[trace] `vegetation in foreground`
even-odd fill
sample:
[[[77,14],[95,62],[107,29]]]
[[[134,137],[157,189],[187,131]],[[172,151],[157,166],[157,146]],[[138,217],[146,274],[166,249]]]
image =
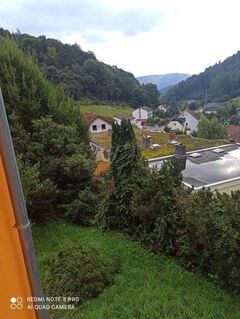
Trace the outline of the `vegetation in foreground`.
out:
[[[123,235],[115,233],[103,233],[95,229],[83,228],[61,223],[38,226],[34,225],[33,232],[35,245],[37,252],[37,258],[41,268],[42,279],[46,278],[48,270],[48,259],[56,256],[61,251],[76,246],[93,247],[98,251],[101,257],[107,261],[120,257],[121,263],[120,273],[115,276],[114,284],[102,292],[97,299],[93,299],[74,310],[58,311],[52,314],[54,319],[70,319],[74,318],[83,319],[180,319],[238,319],[240,315],[240,302],[239,297],[233,297],[225,291],[211,284],[198,275],[186,271],[167,258],[155,255],[147,251],[138,244],[129,240]]]
[[[54,86],[48,82],[30,56],[25,55],[14,42],[0,36],[0,85],[2,90],[9,121],[12,137],[17,158],[28,210],[31,220],[40,222],[53,216],[56,211],[62,216],[66,213],[65,205],[71,204],[87,186],[91,186],[92,176],[94,169],[94,158],[89,145],[88,129],[81,119],[78,104],[66,95],[62,88]],[[46,209],[45,214],[42,213],[42,206]]]
[[[240,292],[240,253],[239,249],[240,221],[240,191],[232,192],[231,195],[218,193],[213,194],[209,189],[202,189],[196,193],[182,187],[182,177],[181,172],[186,165],[185,161],[174,157],[164,162],[160,169],[151,169],[143,165],[143,160],[130,122],[123,120],[120,125],[114,123],[112,135],[111,160],[111,181],[112,185],[105,196],[100,207],[100,222],[106,229],[123,231],[136,237],[157,253],[173,256],[189,270],[199,271],[205,276],[225,287],[236,294]]]
[[[0,80],[3,90],[13,138],[18,160],[29,212],[32,220],[39,222],[46,220],[64,218],[80,225],[88,225],[94,222],[97,212],[102,226],[110,230],[116,229],[133,235],[156,252],[176,257],[187,269],[199,271],[235,292],[239,292],[240,267],[239,262],[239,235],[240,231],[239,216],[239,192],[230,195],[216,195],[204,190],[195,194],[186,191],[180,187],[181,183],[178,167],[170,163],[158,172],[152,172],[144,166],[143,161],[134,132],[129,122],[123,121],[121,127],[116,126],[113,131],[111,162],[111,174],[102,182],[97,183],[92,175],[94,163],[89,145],[88,131],[81,120],[79,105],[67,96],[62,89],[53,87],[43,76],[31,58],[25,56],[11,40],[0,38],[1,43],[0,62]],[[155,295],[154,304],[158,300]],[[94,199],[96,207],[92,205]],[[67,247],[66,240],[63,247]],[[169,317],[174,316],[170,312]]]
[[[78,298],[76,304],[82,304],[87,300],[98,296],[104,289],[112,284],[116,272],[119,271],[120,265],[118,258],[109,264],[101,260],[96,250],[92,248],[88,248],[80,246],[74,246],[59,252],[58,255],[49,260],[48,275],[44,282],[45,294],[48,296],[54,296]]]

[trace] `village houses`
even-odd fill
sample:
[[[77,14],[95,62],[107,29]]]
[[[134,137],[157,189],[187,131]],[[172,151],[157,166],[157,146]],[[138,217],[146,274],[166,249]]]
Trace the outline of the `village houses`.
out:
[[[83,118],[85,121],[89,126],[89,132],[92,133],[96,133],[107,132],[112,130],[112,126],[113,118],[111,117],[99,115],[91,113],[84,113],[83,116]]]
[[[142,106],[136,109],[132,112],[132,117],[133,117],[137,120],[143,121],[147,121],[149,118],[153,117],[153,109],[149,107],[145,106]]]
[[[178,119],[187,127],[185,128],[191,132],[197,132],[198,130],[198,125],[200,117],[200,114],[193,111],[194,110],[187,109],[183,109],[185,110],[181,111],[177,118]]]

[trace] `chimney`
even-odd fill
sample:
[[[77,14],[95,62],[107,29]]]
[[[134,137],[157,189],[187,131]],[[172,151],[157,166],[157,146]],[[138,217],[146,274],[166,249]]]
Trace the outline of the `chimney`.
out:
[[[179,169],[182,171],[186,168],[186,161],[187,157],[186,150],[186,146],[180,143],[181,144],[176,145],[175,154],[176,161]]]
[[[170,130],[169,137],[169,141],[172,142],[170,141],[175,141],[176,139],[176,133],[173,129],[171,132]]]
[[[181,143],[177,145],[176,146],[175,153],[175,157],[178,159],[183,159],[187,157],[186,152],[186,146]]]
[[[148,148],[149,146],[150,148],[151,142],[150,140],[151,136],[143,135],[143,141],[144,147]]]

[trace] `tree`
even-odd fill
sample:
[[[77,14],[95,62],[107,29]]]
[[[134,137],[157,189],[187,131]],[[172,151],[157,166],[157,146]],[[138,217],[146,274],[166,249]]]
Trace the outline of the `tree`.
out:
[[[198,128],[198,137],[208,139],[215,139],[224,138],[226,137],[226,133],[224,125],[221,123],[219,121],[216,117],[211,118],[213,119],[208,119],[206,116],[202,115],[199,121]]]
[[[62,87],[55,87],[47,80],[29,55],[23,53],[11,39],[0,36],[0,84],[2,89],[14,145],[19,165],[20,174],[22,178],[26,201],[30,216],[34,221],[44,220],[50,216],[52,212],[56,213],[61,205],[70,203],[79,197],[79,191],[83,191],[90,184],[94,166],[94,161],[89,144],[88,131],[80,116],[79,106],[65,93]],[[46,43],[46,38],[42,37],[40,43],[43,50]],[[28,39],[31,44],[33,39]],[[22,37],[18,33],[16,37]]]
[[[172,232],[175,231],[172,222],[176,216],[175,212],[180,194],[182,194],[183,189],[181,188],[182,178],[181,172],[182,168],[177,159],[173,158],[164,163],[160,169],[149,170],[147,175],[145,177],[141,186],[135,190],[132,200],[132,209],[137,227],[139,232],[142,232],[144,240],[156,240],[162,247],[166,247],[174,237]],[[162,234],[159,232],[160,228],[156,229],[156,223],[161,227]]]
[[[134,191],[141,184],[145,174],[144,163],[139,148],[138,148],[134,132],[130,122],[126,120],[123,120],[120,125],[116,122],[113,123],[112,130],[111,166],[111,174],[113,182],[113,187],[103,203],[101,216],[107,228],[126,230],[133,227],[134,219],[131,210],[131,202]]]
[[[157,107],[159,104],[160,96],[160,92],[158,90],[156,85],[151,83],[147,83],[149,84],[143,84],[142,87],[146,93],[149,99],[149,101],[148,105],[152,107]]]
[[[89,158],[89,154],[85,151],[85,144],[79,140],[75,125],[61,125],[53,121],[51,117],[47,117],[33,121],[33,131],[31,149],[31,162],[34,164],[39,163],[41,180],[50,179],[56,186],[59,191],[58,205],[69,203],[78,197],[79,191],[84,190],[90,183],[94,167],[93,158]]]

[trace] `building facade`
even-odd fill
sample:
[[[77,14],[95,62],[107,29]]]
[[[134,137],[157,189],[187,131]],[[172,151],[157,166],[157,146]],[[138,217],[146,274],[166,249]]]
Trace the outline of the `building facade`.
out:
[[[192,132],[197,132],[198,130],[198,126],[200,115],[199,113],[195,113],[194,111],[188,109],[184,109],[186,110],[181,111],[178,117],[181,121],[185,123],[186,127]]]
[[[136,109],[132,112],[132,117],[138,120],[147,120],[152,117],[153,117],[153,110],[150,108],[146,106],[141,106],[143,107],[140,107]]]
[[[108,132],[112,130],[112,125],[113,119],[110,117],[97,115],[92,113],[85,113],[84,115],[83,113],[83,118],[88,124],[90,133],[95,133]]]

